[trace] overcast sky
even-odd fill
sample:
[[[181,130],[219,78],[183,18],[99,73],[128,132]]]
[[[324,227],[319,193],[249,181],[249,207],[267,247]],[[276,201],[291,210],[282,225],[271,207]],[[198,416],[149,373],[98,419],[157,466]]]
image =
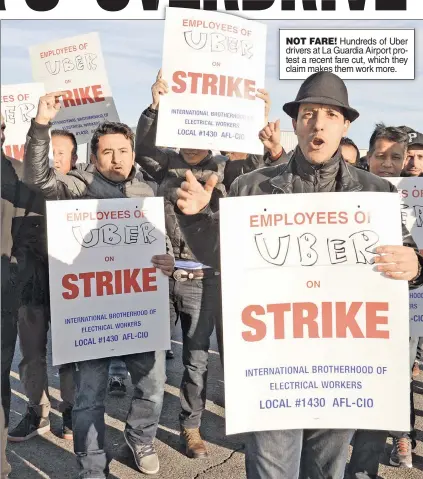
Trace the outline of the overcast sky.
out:
[[[89,20],[67,21],[1,21],[1,84],[8,84],[32,82],[32,76],[28,50],[30,46],[49,41],[91,32],[99,32],[109,80],[121,120],[134,127],[141,112],[151,101],[150,89],[161,63],[164,21],[143,20],[123,21],[95,21]],[[271,94],[272,102],[271,119],[281,118],[282,129],[292,129],[290,120],[281,109],[284,102],[294,100],[301,81],[279,80],[279,52],[278,29],[283,28],[416,28],[416,79],[399,81],[356,80],[347,82],[351,105],[361,113],[360,118],[352,125],[349,135],[361,149],[367,148],[368,140],[375,124],[380,121],[395,125],[408,125],[423,132],[423,21],[362,21],[360,26],[358,21],[330,21],[326,22],[302,21],[284,21],[264,21],[268,26],[266,73],[266,87]]]

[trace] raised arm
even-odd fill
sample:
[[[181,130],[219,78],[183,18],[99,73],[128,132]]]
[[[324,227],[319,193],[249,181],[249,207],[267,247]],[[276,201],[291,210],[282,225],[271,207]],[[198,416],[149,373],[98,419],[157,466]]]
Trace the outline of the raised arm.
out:
[[[55,92],[46,95],[40,98],[36,117],[31,121],[31,125],[27,135],[25,148],[23,182],[32,188],[41,192],[46,199],[69,199],[84,196],[86,185],[79,179],[72,176],[65,175],[57,171],[49,165],[49,146],[50,142],[49,131],[52,121],[60,109],[60,104],[59,99],[64,92]]]
[[[160,184],[168,168],[170,156],[171,152],[165,148],[156,147],[156,140],[158,112],[160,101],[160,97],[168,92],[168,85],[166,81],[161,78],[161,69],[157,76],[156,80],[151,89],[152,95],[152,103],[147,109],[143,111],[138,122],[136,134],[135,157],[135,161],[150,175]]]

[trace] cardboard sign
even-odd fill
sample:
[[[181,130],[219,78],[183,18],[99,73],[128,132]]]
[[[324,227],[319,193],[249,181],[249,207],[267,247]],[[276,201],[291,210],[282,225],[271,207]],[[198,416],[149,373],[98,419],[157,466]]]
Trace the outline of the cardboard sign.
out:
[[[390,193],[317,193],[289,195],[273,195],[222,199],[220,205],[223,322],[225,355],[225,392],[226,426],[228,434],[262,430],[331,428],[409,430],[409,360],[408,283],[387,278],[374,270],[374,249],[380,245],[402,245],[400,206],[398,195]]]
[[[47,211],[53,365],[106,357],[170,349],[168,278],[151,264],[152,255],[166,254],[165,237],[164,208],[162,198],[133,198],[68,201],[47,201]]]
[[[34,81],[43,81],[47,92],[60,91],[66,92],[61,101],[62,108],[52,123],[54,129],[65,129],[71,131],[76,137],[78,144],[89,142],[95,129],[104,121],[120,121],[114,102],[108,80],[100,43],[99,35],[95,32],[71,38],[67,38],[31,47],[30,54]]]
[[[263,146],[257,137],[264,124],[264,101],[255,97],[258,88],[264,88],[266,41],[266,25],[230,15],[212,12],[167,8],[163,52],[163,68],[162,77],[169,83],[169,93],[161,97],[156,144],[182,148],[209,149],[263,154]]]
[[[24,157],[24,148],[27,134],[31,124],[31,119],[36,116],[39,98],[45,94],[44,85],[41,83],[26,83],[28,84],[1,85],[1,112],[4,118],[6,127],[5,134],[4,152],[8,156],[16,159],[22,161]]]
[[[401,200],[401,208],[402,220],[419,248],[421,253],[423,253],[423,178],[403,177],[405,178],[386,178],[396,186],[399,191]],[[423,336],[423,286],[409,291],[410,307],[410,337],[419,337]]]

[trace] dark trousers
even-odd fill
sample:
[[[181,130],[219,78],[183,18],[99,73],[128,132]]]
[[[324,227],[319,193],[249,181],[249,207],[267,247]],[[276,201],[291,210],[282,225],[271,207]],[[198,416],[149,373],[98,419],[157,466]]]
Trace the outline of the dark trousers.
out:
[[[345,467],[347,459],[349,446],[354,430],[280,430],[278,431],[266,431],[247,434],[245,440],[246,446],[245,455],[247,479],[343,479]]]
[[[19,342],[22,358],[19,364],[19,372],[21,381],[28,399],[28,406],[34,409],[37,415],[47,417],[50,411],[50,400],[48,392],[47,363],[47,335],[50,322],[49,308],[42,305],[25,305],[15,308],[14,299],[3,294],[2,299],[1,351],[2,357],[1,364],[2,402],[5,413],[7,425],[9,415],[11,398],[10,383],[10,372],[14,354],[17,337],[19,334]],[[59,366],[60,387],[62,402],[60,408],[62,411],[73,406],[74,397],[73,363]]]
[[[367,430],[357,430],[354,439],[353,450],[348,467],[347,479],[376,479],[378,476],[378,470],[381,456],[384,452],[386,441],[389,434],[396,438],[407,437],[411,439],[413,448],[416,444],[415,418],[413,390],[412,383],[410,383],[410,432],[395,432]]]
[[[222,344],[221,293],[220,276],[210,276],[203,279],[195,279],[182,282],[170,278],[170,311],[171,321],[175,322],[180,317],[183,336],[183,357],[184,371],[181,385],[180,396],[182,410],[179,417],[181,425],[186,428],[200,428],[202,413],[205,409],[208,367],[208,352],[210,345],[210,338],[216,325],[217,335],[221,357],[223,349]]]
[[[388,431],[365,430],[358,430],[355,434],[353,446],[353,452],[348,467],[347,479],[376,479],[378,476],[378,469],[381,455],[384,453],[385,446],[388,435]]]
[[[104,450],[105,430],[104,414],[105,410],[104,402],[108,383],[110,358],[104,358],[96,360],[83,361],[76,364],[75,380],[77,388],[72,416],[73,422],[74,449],[80,469],[80,477],[95,478],[101,478],[106,477],[108,470],[108,459]],[[135,354],[120,357],[126,363],[134,388],[134,392],[126,422],[126,430],[129,436],[139,443],[152,443],[155,437],[162,407],[166,377],[165,372],[165,351],[160,351]]]
[[[17,336],[17,312],[14,301],[13,295],[11,291],[2,291],[1,300],[1,396],[5,419],[5,426],[7,429],[9,422],[9,418],[11,398],[10,374],[15,348]]]

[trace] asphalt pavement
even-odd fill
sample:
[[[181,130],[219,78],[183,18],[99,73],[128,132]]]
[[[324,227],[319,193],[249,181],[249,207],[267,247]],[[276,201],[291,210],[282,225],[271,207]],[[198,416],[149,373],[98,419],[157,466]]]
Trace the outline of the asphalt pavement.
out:
[[[198,460],[189,459],[182,454],[179,445],[179,430],[178,415],[180,407],[179,392],[182,370],[181,356],[182,350],[180,339],[173,342],[174,360],[167,361],[167,382],[163,409],[157,436],[156,445],[160,460],[161,470],[156,479],[245,479],[243,444],[242,435],[225,437],[223,404],[224,399],[223,376],[215,338],[213,338],[209,359],[208,400],[202,422],[202,432],[209,450],[209,458]],[[56,367],[49,367],[48,373],[52,401],[51,424],[51,432],[41,437],[37,437],[22,443],[9,444],[7,450],[8,457],[13,469],[9,479],[74,479],[77,474],[76,462],[73,452],[73,442],[60,439],[61,417],[58,408],[60,400],[58,371]],[[137,471],[131,454],[124,441],[122,433],[133,387],[127,379],[128,392],[124,398],[108,397],[106,403],[106,447],[113,458],[110,469],[110,479],[141,479],[146,476]],[[390,451],[392,446],[390,440],[386,447],[386,452],[379,473],[380,479],[423,479],[423,373],[415,382],[415,405],[417,420],[416,424],[418,444],[413,457],[414,469],[399,469],[387,465]],[[12,399],[10,426],[15,426],[25,412],[26,400],[22,386],[19,380],[18,368],[20,353],[17,347],[11,375]]]

